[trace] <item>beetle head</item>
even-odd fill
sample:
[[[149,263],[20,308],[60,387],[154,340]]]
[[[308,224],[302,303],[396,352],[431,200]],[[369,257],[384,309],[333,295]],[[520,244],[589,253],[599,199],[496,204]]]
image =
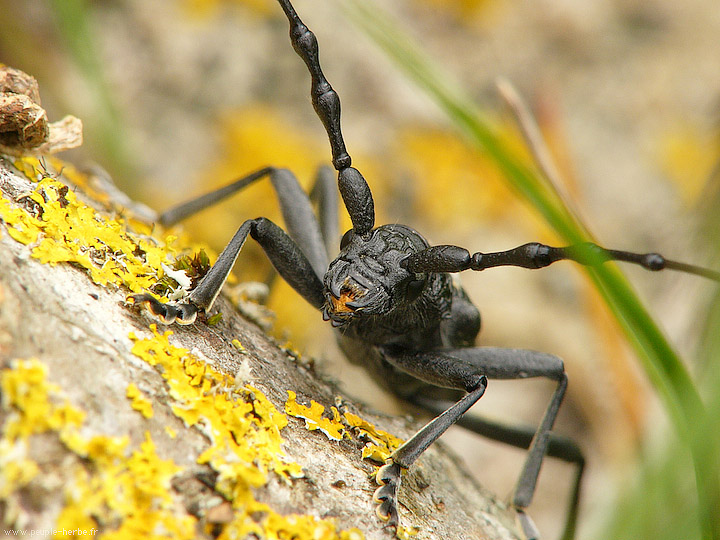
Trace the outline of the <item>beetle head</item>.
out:
[[[325,296],[326,300],[323,310],[323,317],[335,326],[342,326],[354,318],[370,315],[385,315],[417,298],[425,283],[424,275],[417,275],[402,268],[399,262],[407,256],[428,247],[428,243],[414,229],[401,225],[384,225],[361,237],[350,230],[341,239],[341,252],[331,264],[324,278]]]

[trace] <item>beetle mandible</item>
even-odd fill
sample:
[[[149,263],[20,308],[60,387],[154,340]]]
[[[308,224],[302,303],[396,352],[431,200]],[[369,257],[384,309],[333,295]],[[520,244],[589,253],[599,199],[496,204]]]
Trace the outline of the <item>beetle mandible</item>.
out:
[[[550,432],[569,383],[561,360],[553,355],[529,350],[473,346],[480,327],[480,313],[451,275],[467,270],[480,271],[502,265],[538,269],[564,259],[591,266],[610,260],[629,262],[654,271],[667,268],[692,273],[720,281],[720,273],[668,260],[656,253],[641,254],[607,249],[588,243],[559,248],[532,242],[506,251],[491,253],[472,252],[454,245],[430,245],[416,230],[400,224],[376,226],[373,196],[363,175],[354,167],[344,142],[340,122],[340,100],[320,68],[317,39],[301,20],[288,0],[278,0],[289,22],[291,43],[310,71],[312,104],[328,135],[338,184],[325,170],[319,174],[311,196],[319,202],[321,216],[315,217],[310,199],[290,171],[268,166],[213,192],[164,212],[158,221],[169,226],[268,176],[277,194],[288,232],[263,217],[245,220],[202,281],[181,301],[162,304],[149,294],[133,295],[134,303],[145,304],[163,323],[193,324],[198,313],[210,310],[249,235],[258,242],[279,274],[336,329],[339,346],[351,361],[364,367],[382,387],[437,416],[397,450],[377,473],[377,515],[394,527],[398,524],[397,498],[402,471],[410,468],[419,456],[453,424],[461,424],[481,434],[529,450],[511,498],[526,538],[540,537],[526,510],[531,503],[544,456],[549,454],[577,465],[576,482],[566,525],[566,535],[572,534],[577,516],[578,493],[584,465],[583,455],[573,442]],[[521,379],[541,376],[557,383],[542,420],[534,432],[462,416],[484,395],[488,379]],[[336,235],[337,190],[353,223],[340,242],[340,254],[330,263],[328,244]]]

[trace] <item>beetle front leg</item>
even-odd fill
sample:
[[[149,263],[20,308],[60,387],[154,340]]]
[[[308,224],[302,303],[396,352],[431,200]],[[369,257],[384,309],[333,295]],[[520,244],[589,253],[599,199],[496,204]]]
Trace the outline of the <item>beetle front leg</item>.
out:
[[[482,397],[487,386],[487,378],[473,373],[470,378],[475,380],[474,387],[461,399],[442,414],[427,424],[417,433],[396,450],[378,471],[376,477],[376,482],[381,485],[374,494],[374,499],[379,505],[376,510],[378,516],[392,526],[398,526],[397,495],[400,484],[402,471],[408,469],[424,451],[444,433],[451,426],[473,405]]]
[[[574,539],[578,511],[580,494],[585,467],[585,458],[581,450],[574,440],[556,433],[550,432],[545,456],[559,459],[576,466],[575,477],[572,485],[564,531],[561,539]],[[537,429],[531,426],[518,426],[510,425],[474,415],[465,415],[455,424],[487,438],[524,449],[530,449]],[[435,415],[442,414],[450,405],[446,399],[437,399],[423,393],[418,393],[408,398],[410,402]]]
[[[183,302],[162,304],[149,294],[134,295],[130,297],[136,304],[146,304],[152,313],[166,324],[192,324],[198,312],[210,309],[231,271],[248,235],[255,239],[263,249],[277,271],[288,283],[294,289],[313,306],[319,309],[324,302],[322,282],[313,269],[312,265],[294,241],[282,229],[266,218],[259,218],[246,221],[242,224],[210,270],[197,286]]]
[[[389,363],[421,380],[436,385],[464,390],[468,393],[440,415],[428,423],[417,433],[394,452],[377,472],[376,481],[380,486],[374,494],[374,499],[379,505],[376,510],[379,517],[393,526],[398,526],[397,498],[402,472],[410,467],[420,455],[482,397],[487,386],[487,378],[474,366],[464,363],[459,363],[447,356],[424,353],[413,354],[382,348],[381,353]]]
[[[412,464],[422,452],[464,414],[484,393],[485,377],[492,379],[520,379],[536,377],[544,377],[557,381],[558,385],[532,440],[527,457],[513,494],[512,502],[518,513],[519,521],[525,535],[529,540],[539,538],[537,530],[525,510],[531,503],[540,469],[550,440],[550,433],[567,387],[567,378],[562,360],[553,355],[520,349],[484,347],[420,352],[385,348],[381,350],[385,360],[397,368],[434,386],[461,389],[469,392],[455,404],[428,424],[394,453],[378,474],[378,482],[393,486],[387,489],[382,486],[375,495],[381,503],[379,514],[397,520],[396,495],[401,470]]]

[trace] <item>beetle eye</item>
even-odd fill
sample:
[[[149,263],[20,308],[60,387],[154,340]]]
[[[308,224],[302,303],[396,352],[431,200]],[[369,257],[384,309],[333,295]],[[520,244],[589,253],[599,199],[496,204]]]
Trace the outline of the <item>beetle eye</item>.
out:
[[[353,229],[349,229],[342,237],[340,243],[340,248],[341,250],[345,248],[349,243],[353,235]]]
[[[407,301],[413,301],[419,296],[423,289],[425,284],[425,279],[417,279],[411,281],[408,283],[406,297]]]

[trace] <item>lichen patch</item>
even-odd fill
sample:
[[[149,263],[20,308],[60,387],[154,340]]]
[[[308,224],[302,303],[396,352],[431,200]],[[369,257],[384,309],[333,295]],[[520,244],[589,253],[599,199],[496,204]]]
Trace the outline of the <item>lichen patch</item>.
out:
[[[0,437],[0,475],[1,495],[5,500],[40,476],[39,465],[28,458],[28,441],[33,435],[55,432],[67,450],[81,459],[64,461],[63,474],[69,479],[64,486],[64,505],[57,516],[55,526],[61,538],[64,532],[81,531],[83,535],[91,535],[102,539],[125,540],[140,538],[189,540],[195,538],[195,518],[179,508],[170,487],[170,479],[182,469],[170,460],[161,459],[148,432],[138,450],[128,451],[128,437],[111,437],[103,435],[83,435],[82,430],[86,414],[69,403],[57,386],[47,381],[47,367],[36,359],[15,361],[0,373],[3,412],[6,417]]]
[[[345,428],[344,424],[340,422],[340,415],[338,411],[335,407],[331,407],[333,417],[329,418],[323,415],[325,410],[324,406],[312,400],[309,407],[296,402],[297,394],[292,391],[288,391],[288,399],[285,404],[285,412],[291,416],[304,419],[308,430],[318,430],[325,434],[329,439],[337,441],[342,440],[345,432]]]
[[[166,267],[178,272],[174,264],[208,248],[190,242],[187,238],[135,220],[110,213],[105,214],[86,204],[65,184],[47,173],[35,158],[22,158],[13,163],[26,177],[35,183],[34,188],[18,202],[0,196],[0,221],[4,222],[8,233],[13,239],[30,247],[31,257],[46,264],[70,263],[85,269],[94,283],[103,286],[123,286],[134,292],[146,291],[167,276]],[[58,162],[54,165],[61,168],[64,177],[87,187],[88,179],[71,167]],[[107,195],[93,191],[89,196],[107,206]]]
[[[152,337],[145,339],[130,335],[135,342],[132,350],[134,354],[157,368],[162,374],[174,403],[172,407],[173,413],[190,426],[195,426],[207,436],[209,444],[197,459],[197,463],[209,465],[218,474],[215,488],[231,505],[234,517],[223,526],[219,539],[244,538],[255,535],[261,538],[292,538],[312,540],[360,540],[364,537],[359,530],[339,531],[333,519],[320,519],[311,515],[282,515],[255,498],[253,489],[266,485],[272,473],[287,483],[303,475],[300,465],[292,461],[283,450],[281,430],[287,426],[287,416],[279,411],[258,388],[235,380],[233,376],[218,371],[186,350],[170,343],[171,330],[160,334],[152,324]]]

